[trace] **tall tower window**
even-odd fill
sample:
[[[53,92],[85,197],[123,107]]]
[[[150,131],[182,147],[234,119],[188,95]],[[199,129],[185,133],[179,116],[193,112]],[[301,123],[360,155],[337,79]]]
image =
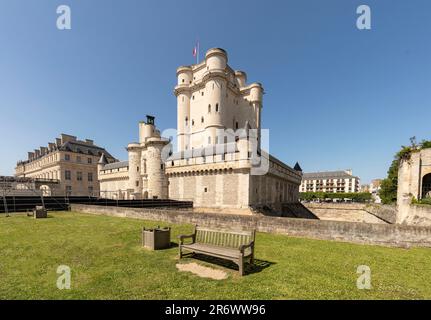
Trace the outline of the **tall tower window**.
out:
[[[209,104],[208,107],[208,113],[211,113],[211,104]]]
[[[235,124],[236,129],[238,129],[239,128],[239,124],[237,120]]]
[[[185,120],[185,126],[188,126],[188,117],[186,117]]]
[[[201,117],[201,123],[204,123],[204,117]]]
[[[202,91],[201,95],[204,96],[204,92]]]
[[[216,112],[219,112],[219,105],[217,102],[216,107]]]

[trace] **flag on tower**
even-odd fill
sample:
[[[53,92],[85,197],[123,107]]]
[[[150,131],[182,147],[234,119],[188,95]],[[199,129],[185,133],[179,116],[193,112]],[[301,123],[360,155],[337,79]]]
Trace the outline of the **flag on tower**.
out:
[[[200,47],[199,41],[198,41],[193,49],[193,57],[196,57],[197,64],[199,64],[199,45]]]

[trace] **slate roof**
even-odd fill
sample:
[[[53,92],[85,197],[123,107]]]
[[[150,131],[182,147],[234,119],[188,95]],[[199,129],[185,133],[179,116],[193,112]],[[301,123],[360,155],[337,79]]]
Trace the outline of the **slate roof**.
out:
[[[89,155],[100,156],[104,153],[108,161],[113,161],[116,159],[115,158],[103,148],[96,145],[91,145],[87,144],[77,141],[67,141],[58,148],[60,151],[64,151],[84,154]]]
[[[129,162],[127,161],[119,161],[121,162],[116,162],[108,164],[103,167],[103,170],[107,170],[116,169],[127,167],[129,166]]]
[[[348,179],[355,178],[359,179],[358,177],[351,175],[344,171],[328,171],[326,172],[320,172],[304,173],[303,176],[303,180],[311,180],[330,179]]]

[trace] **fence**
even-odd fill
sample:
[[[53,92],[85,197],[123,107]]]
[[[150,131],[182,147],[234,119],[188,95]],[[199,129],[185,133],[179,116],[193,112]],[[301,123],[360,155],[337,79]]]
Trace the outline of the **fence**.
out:
[[[52,211],[61,211],[69,209],[70,204],[80,204],[104,206],[110,206],[134,208],[193,208],[193,202],[187,201],[181,201],[158,199],[126,200],[116,200],[91,197],[52,197],[30,196],[5,196],[0,203],[0,213],[17,212],[26,212],[31,210],[38,206],[45,206],[46,209]]]

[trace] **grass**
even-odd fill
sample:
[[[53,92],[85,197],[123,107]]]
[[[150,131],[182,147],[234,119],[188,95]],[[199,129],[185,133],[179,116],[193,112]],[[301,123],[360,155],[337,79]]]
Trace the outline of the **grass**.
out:
[[[259,233],[256,240],[256,257],[261,265],[242,278],[238,276],[236,270],[190,258],[184,259],[227,271],[228,279],[220,281],[200,278],[190,273],[178,272],[176,268],[177,258],[177,248],[154,252],[143,249],[140,245],[140,230],[142,226],[169,225],[164,223],[121,218],[87,215],[70,212],[60,213],[51,213],[50,218],[37,220],[22,215],[0,216],[0,299],[431,299],[431,250],[424,248],[406,249],[359,245],[337,242],[313,240]],[[355,287],[358,276],[356,272],[358,265],[369,265],[372,272],[372,290],[359,290]],[[72,271],[72,290],[60,290],[56,288],[57,275],[56,270],[59,265],[68,265]],[[191,225],[171,225],[173,242],[179,234],[188,233],[193,229]]]

